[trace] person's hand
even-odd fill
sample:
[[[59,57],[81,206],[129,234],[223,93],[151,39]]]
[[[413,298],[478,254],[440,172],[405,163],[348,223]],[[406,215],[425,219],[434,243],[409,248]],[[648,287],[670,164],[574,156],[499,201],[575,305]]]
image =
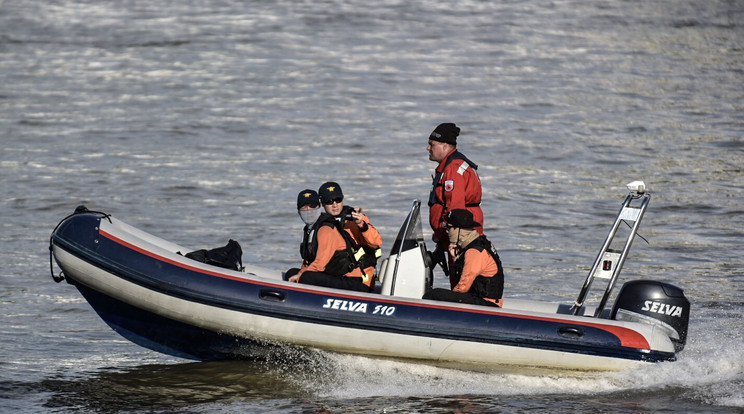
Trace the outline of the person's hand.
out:
[[[450,243],[448,249],[450,256],[451,257],[456,258],[459,253],[459,250],[456,243]]]
[[[364,225],[362,210],[362,208],[356,208],[358,209],[352,211],[351,215],[358,227],[362,228]]]
[[[301,275],[299,272],[298,274],[291,276],[288,280],[288,281],[296,283],[299,283],[299,280]]]

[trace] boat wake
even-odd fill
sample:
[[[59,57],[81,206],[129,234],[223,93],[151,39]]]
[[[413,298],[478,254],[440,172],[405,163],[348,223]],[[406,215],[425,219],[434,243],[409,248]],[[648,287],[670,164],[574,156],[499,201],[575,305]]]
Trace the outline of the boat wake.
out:
[[[105,400],[107,409],[173,409],[176,400],[179,407],[200,407],[207,411],[220,411],[228,401],[235,406],[250,412],[266,406],[285,407],[287,401],[299,401],[341,411],[369,412],[368,407],[391,406],[391,412],[421,412],[424,406],[427,410],[450,412],[455,408],[470,407],[472,412],[489,411],[496,403],[506,411],[555,412],[569,406],[600,407],[607,411],[657,412],[660,407],[671,406],[692,412],[718,407],[725,410],[744,408],[744,357],[738,350],[741,339],[735,335],[721,335],[714,341],[703,341],[693,337],[677,361],[645,365],[619,372],[593,372],[535,369],[531,368],[476,372],[417,363],[381,359],[292,347],[281,348],[265,358],[248,361],[223,361],[175,364],[171,360],[123,368],[99,370],[94,373],[81,372],[70,378],[52,377],[39,384],[20,383],[7,385],[22,390],[37,387],[51,394],[46,406],[73,406],[100,409],[98,404]],[[111,405],[112,400],[120,401],[120,405]]]
[[[482,396],[561,395],[584,396],[594,398],[602,394],[608,399],[616,399],[618,394],[635,399],[676,395],[693,403],[726,407],[744,407],[744,355],[739,350],[740,338],[729,337],[706,343],[692,340],[676,362],[663,362],[616,372],[589,372],[560,370],[512,369],[505,371],[478,372],[398,361],[373,359],[361,356],[325,353],[326,366],[319,387],[317,375],[303,380],[303,386],[318,391],[317,395],[333,399],[345,399],[381,396],[402,398],[420,396],[442,397],[455,395]]]

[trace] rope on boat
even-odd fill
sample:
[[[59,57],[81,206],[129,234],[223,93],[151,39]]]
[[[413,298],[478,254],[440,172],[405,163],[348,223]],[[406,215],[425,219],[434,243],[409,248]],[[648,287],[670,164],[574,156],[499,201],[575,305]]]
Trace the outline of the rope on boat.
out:
[[[86,209],[88,208],[83,205],[77,206],[74,212],[63,219],[56,225],[50,237],[49,246],[49,254],[50,270],[52,278],[56,283],[59,283],[66,279],[63,271],[60,271],[58,275],[54,273],[53,258],[53,239],[54,235],[62,223],[71,217],[80,214],[91,213],[100,215],[103,218],[105,218],[111,222],[110,215],[106,213],[97,211],[93,211]]]

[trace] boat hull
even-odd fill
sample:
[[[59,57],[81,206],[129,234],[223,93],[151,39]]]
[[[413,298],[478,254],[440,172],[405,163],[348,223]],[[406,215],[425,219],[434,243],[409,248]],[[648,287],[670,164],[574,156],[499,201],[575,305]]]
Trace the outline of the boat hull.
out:
[[[620,370],[643,363],[675,359],[673,344],[652,326],[577,316],[509,309],[507,300],[504,309],[455,304],[383,295],[342,291],[283,282],[280,274],[255,267],[242,272],[218,268],[193,261],[180,255],[178,247],[113,219],[93,214],[77,214],[62,223],[52,236],[53,253],[68,282],[76,286],[104,321],[125,338],[150,349],[183,358],[206,360],[262,357],[277,346],[291,345],[373,356],[419,360],[437,364],[458,365],[483,368],[511,365],[590,370]]]

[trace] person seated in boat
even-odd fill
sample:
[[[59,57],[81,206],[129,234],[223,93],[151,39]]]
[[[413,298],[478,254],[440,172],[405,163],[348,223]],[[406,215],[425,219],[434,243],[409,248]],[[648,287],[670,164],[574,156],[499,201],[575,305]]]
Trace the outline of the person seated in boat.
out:
[[[447,224],[447,232],[449,240],[449,253],[454,259],[450,272],[451,289],[435,288],[424,294],[423,299],[428,299],[489,306],[502,306],[502,298],[504,282],[504,275],[500,258],[487,239],[485,235],[480,235],[476,229],[481,225],[474,221],[472,212],[464,209],[456,209],[449,212],[446,218]]]
[[[305,225],[303,231],[303,238],[300,247],[300,253],[303,258],[308,256],[305,250],[308,248],[313,232],[313,226],[321,214],[321,204],[319,195],[315,190],[309,189],[300,191],[297,197],[297,210],[300,217]],[[291,268],[284,275],[284,280],[286,280],[300,271],[300,268]],[[303,266],[310,263],[303,259]]]
[[[374,273],[377,260],[381,255],[382,238],[360,207],[356,209],[343,205],[344,196],[341,187],[335,182],[325,182],[318,191],[324,210],[310,230],[313,234],[307,244],[301,249],[305,263],[297,274],[289,277],[289,281],[328,287],[366,292],[373,291],[376,277]]]

